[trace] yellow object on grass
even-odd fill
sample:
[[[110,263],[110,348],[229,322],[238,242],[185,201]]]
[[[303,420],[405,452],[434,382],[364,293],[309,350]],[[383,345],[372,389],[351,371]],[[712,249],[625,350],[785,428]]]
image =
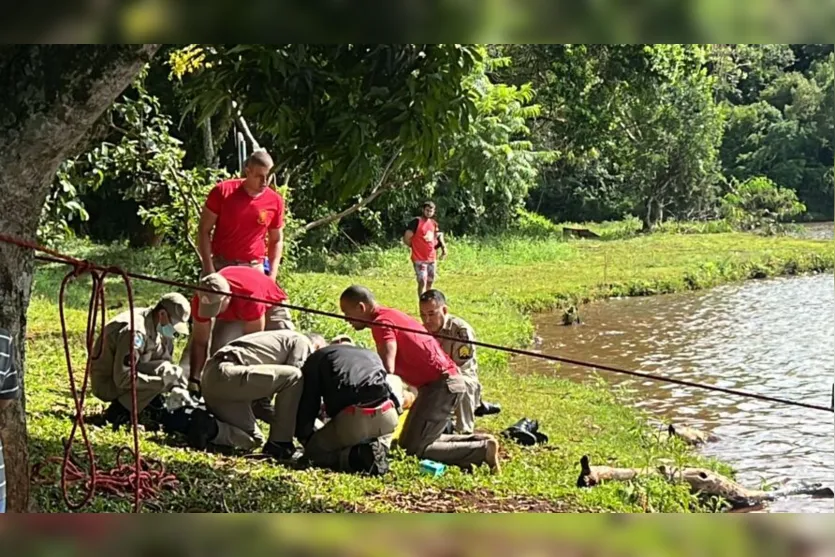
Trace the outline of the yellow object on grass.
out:
[[[397,426],[392,436],[393,441],[394,440],[398,439],[402,430],[407,416],[409,411],[405,410],[400,416]]]

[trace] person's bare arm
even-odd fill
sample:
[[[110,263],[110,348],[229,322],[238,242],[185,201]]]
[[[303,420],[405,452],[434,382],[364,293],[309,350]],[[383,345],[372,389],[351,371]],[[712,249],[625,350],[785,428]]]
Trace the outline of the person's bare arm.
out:
[[[437,232],[437,245],[440,250],[441,256],[442,259],[446,257],[447,253],[447,246],[444,239],[444,234],[441,232]]]
[[[269,275],[271,279],[276,280],[277,275],[281,261],[283,250],[284,237],[283,228],[269,230],[268,247]]]
[[[198,248],[200,255],[204,275],[214,273],[215,271],[212,259],[211,245],[212,233],[219,216],[206,207],[204,207],[200,218],[198,230]]]
[[[260,318],[255,320],[244,322],[243,329],[243,334],[249,334],[263,331],[265,328],[265,316],[262,315]]]
[[[202,322],[194,321],[191,334],[192,334],[191,342],[189,367],[190,375],[190,379],[199,382],[203,368],[208,357],[209,344],[211,332],[211,321]]]
[[[390,340],[377,345],[378,353],[388,374],[395,374],[395,365],[397,350],[397,341]]]
[[[406,230],[403,237],[403,242],[407,247],[411,247],[412,237],[413,239],[414,234],[415,233],[410,230]]]

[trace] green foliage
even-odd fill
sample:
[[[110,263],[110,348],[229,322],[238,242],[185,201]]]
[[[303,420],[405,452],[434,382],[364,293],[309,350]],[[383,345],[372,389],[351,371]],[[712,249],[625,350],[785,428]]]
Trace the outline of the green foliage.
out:
[[[792,51],[782,44],[781,54],[764,69],[754,83],[741,81],[728,96],[733,104],[727,107],[728,116],[721,157],[726,176],[740,181],[759,176],[766,176],[781,186],[794,190],[815,216],[831,218],[833,213],[833,165],[835,158],[832,139],[835,135],[834,58],[830,48],[804,54],[796,59]],[[750,47],[752,52],[758,52],[761,47]]]
[[[201,61],[192,63],[192,72],[174,56],[171,63],[181,80],[184,93],[191,101],[187,110],[197,112],[199,122],[234,101],[239,102],[245,115],[258,133],[269,135],[268,148],[281,168],[310,176],[317,198],[331,197],[343,202],[370,189],[380,168],[394,156],[398,167],[419,171],[433,168],[442,162],[441,144],[446,132],[466,129],[477,108],[462,82],[484,55],[481,47],[449,44],[357,45],[242,45],[200,47]],[[189,54],[191,61],[197,59],[193,49]]]
[[[724,218],[740,230],[763,230],[769,234],[779,230],[780,223],[796,217],[805,212],[806,208],[804,204],[798,201],[796,193],[792,190],[780,187],[766,177],[757,177],[749,179],[742,183],[734,185],[733,191],[725,195],[722,200],[721,210]]]

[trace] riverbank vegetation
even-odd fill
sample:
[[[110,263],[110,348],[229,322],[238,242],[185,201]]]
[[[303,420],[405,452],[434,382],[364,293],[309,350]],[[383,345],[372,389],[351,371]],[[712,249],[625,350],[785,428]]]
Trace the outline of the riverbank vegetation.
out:
[[[420,475],[416,459],[396,458],[390,475],[381,480],[317,471],[295,471],[238,457],[199,454],[156,432],[142,434],[143,455],[160,460],[182,482],[175,492],[165,494],[155,507],[169,511],[398,511],[491,510],[576,511],[580,510],[669,511],[708,510],[714,504],[697,501],[686,488],[648,477],[630,484],[606,485],[587,490],[576,489],[580,457],[587,454],[595,462],[627,467],[651,466],[665,459],[676,464],[698,465],[729,472],[722,464],[703,460],[678,441],[670,441],[647,425],[644,417],[629,407],[629,395],[598,383],[590,370],[590,383],[581,385],[554,377],[515,374],[506,354],[480,349],[479,359],[485,399],[503,404],[501,415],[479,419],[476,426],[497,433],[523,416],[538,420],[550,443],[527,449],[503,442],[505,463],[502,475],[496,478],[481,470],[470,476],[450,469],[443,477],[431,480]],[[449,296],[453,311],[469,320],[483,341],[512,346],[529,346],[534,331],[528,313],[613,295],[644,295],[707,287],[729,281],[832,269],[835,258],[830,242],[734,233],[633,235],[627,238],[601,241],[563,241],[561,235],[533,237],[520,232],[491,239],[455,240],[448,259],[440,267],[439,285]],[[27,345],[30,431],[34,462],[60,454],[61,440],[69,434],[71,408],[57,318],[57,287],[66,268],[49,265],[38,270],[30,309]],[[293,303],[337,312],[337,296],[345,286],[356,282],[368,285],[386,303],[416,314],[413,285],[404,249],[393,248],[328,259],[318,271],[298,270],[281,279]],[[168,252],[74,243],[64,247],[79,256],[153,274],[166,274]],[[75,286],[70,291],[68,317],[74,354],[81,358],[87,299],[87,287]],[[113,465],[116,448],[130,443],[130,435],[91,427],[91,436],[102,466]],[[297,314],[300,327],[331,335],[351,330],[340,320]],[[55,483],[37,487],[37,500],[43,511],[65,510]],[[125,307],[125,295],[117,280],[107,285],[109,316]],[[134,282],[138,303],[150,303],[165,290],[153,284]],[[93,509],[129,510],[129,501],[97,497]],[[635,222],[586,227],[604,232],[635,228]],[[105,406],[90,398],[86,410],[92,414]],[[353,334],[361,343],[370,344],[367,333]]]

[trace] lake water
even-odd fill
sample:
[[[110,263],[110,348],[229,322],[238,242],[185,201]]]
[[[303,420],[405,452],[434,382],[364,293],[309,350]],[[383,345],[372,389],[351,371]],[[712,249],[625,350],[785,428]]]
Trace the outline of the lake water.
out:
[[[641,298],[617,299],[587,305],[581,309],[582,326],[563,327],[557,315],[544,314],[535,319],[544,352],[700,382],[826,406],[830,405],[835,367],[835,285],[831,274],[743,282],[703,291]],[[715,433],[721,440],[703,447],[703,454],[719,458],[735,467],[739,483],[758,489],[763,483],[820,482],[833,487],[835,460],[832,414],[640,379],[631,379],[600,372],[606,380],[629,388],[632,402],[663,420],[683,423]],[[556,373],[580,381],[588,377],[589,369],[564,366],[558,370],[554,364],[528,358],[517,358],[514,365],[522,372]],[[833,501],[794,497],[769,504],[771,512],[833,512]],[[820,239],[833,238],[833,223],[806,225],[808,236]]]

